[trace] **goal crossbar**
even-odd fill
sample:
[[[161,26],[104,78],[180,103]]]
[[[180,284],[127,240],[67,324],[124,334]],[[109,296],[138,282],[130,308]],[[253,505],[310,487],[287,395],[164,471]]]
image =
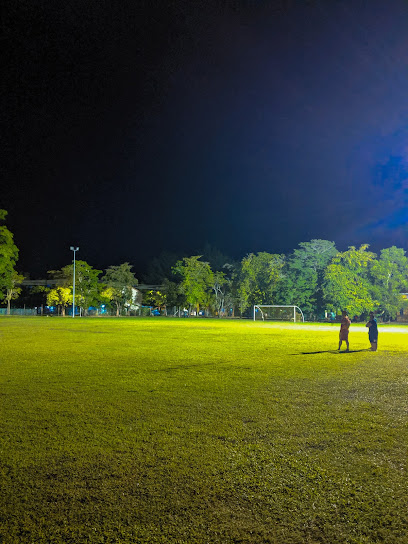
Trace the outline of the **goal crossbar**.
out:
[[[261,312],[263,322],[265,319],[265,314],[262,308],[266,309],[267,308],[293,308],[293,321],[296,322],[296,309],[300,313],[302,321],[304,322],[304,316],[302,311],[298,306],[292,305],[254,305],[253,312],[253,319],[255,322],[256,318],[256,313],[257,309]]]

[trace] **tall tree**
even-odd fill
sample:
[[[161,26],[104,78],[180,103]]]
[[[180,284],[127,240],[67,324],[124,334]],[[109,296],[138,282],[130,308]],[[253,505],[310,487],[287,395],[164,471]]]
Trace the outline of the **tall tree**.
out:
[[[8,301],[7,302],[9,312],[11,299],[18,295],[16,289],[18,289],[16,282],[17,274],[15,270],[15,266],[17,262],[19,252],[17,247],[14,242],[13,235],[5,225],[0,225],[0,299]],[[0,209],[0,222],[5,221],[7,214],[7,210]]]
[[[85,261],[80,260],[76,260],[75,265],[75,304],[79,306],[83,315],[86,315],[90,306],[98,305],[99,301],[99,296],[100,290],[98,282],[98,278],[102,271],[95,269]],[[73,264],[70,264],[57,271],[48,271],[52,276],[60,281],[60,285],[64,287],[73,287]]]
[[[372,284],[370,280],[370,271],[375,262],[376,254],[367,251],[369,244],[362,244],[358,250],[354,246],[350,246],[346,252],[338,253],[332,260],[331,264],[326,268],[323,289],[326,304],[328,309],[338,312],[341,310],[347,310],[350,315],[358,315],[365,314],[378,307],[378,302],[374,296]]]
[[[132,304],[133,298],[133,289],[139,283],[131,269],[133,267],[127,262],[120,265],[113,265],[106,269],[106,272],[102,279],[109,289],[111,287],[111,300],[116,307],[116,315],[119,317],[124,310]]]
[[[213,283],[212,287],[214,294],[215,302],[215,306],[216,312],[218,317],[221,317],[224,312],[225,314],[225,305],[226,295],[228,291],[230,280],[227,279],[223,271],[216,271],[213,276]]]
[[[272,254],[265,252],[261,252],[256,254],[252,253],[243,258],[239,275],[238,297],[241,314],[250,306],[256,304],[273,304],[277,295],[279,287],[284,276],[285,256],[280,254]]]
[[[200,305],[207,306],[209,299],[209,293],[211,292],[213,281],[213,273],[208,262],[200,261],[201,255],[197,256],[186,257],[182,260],[178,261],[173,269],[175,274],[179,274],[181,278],[180,288],[180,292],[185,295],[187,304],[196,309],[196,315],[198,315],[200,309]]]
[[[7,288],[6,293],[5,299],[7,303],[7,314],[10,315],[11,307],[11,301],[17,299],[22,291],[21,284],[24,279],[24,276],[19,274],[15,271],[13,271],[9,280]]]
[[[302,308],[306,313],[320,314],[324,309],[322,286],[323,282],[325,269],[337,252],[334,242],[318,239],[314,239],[308,242],[303,242],[299,244],[299,248],[294,250],[293,254],[289,257],[282,289],[282,302],[286,304],[295,304]]]
[[[381,311],[386,319],[394,318],[401,309],[405,306],[407,302],[400,294],[407,291],[408,285],[408,260],[404,249],[393,246],[392,247],[381,250],[379,259],[373,265],[371,270],[376,296],[379,301],[379,311]]]

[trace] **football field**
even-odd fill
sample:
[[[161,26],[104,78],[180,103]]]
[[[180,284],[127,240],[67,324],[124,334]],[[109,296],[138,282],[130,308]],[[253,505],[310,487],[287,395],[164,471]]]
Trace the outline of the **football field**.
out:
[[[353,324],[350,330],[350,353],[337,352],[339,325],[268,323],[236,320],[151,318],[34,318],[0,317],[0,540],[1,544],[130,543],[194,544],[233,543],[262,544],[408,543],[408,327],[379,325],[379,352],[369,352],[367,328]]]

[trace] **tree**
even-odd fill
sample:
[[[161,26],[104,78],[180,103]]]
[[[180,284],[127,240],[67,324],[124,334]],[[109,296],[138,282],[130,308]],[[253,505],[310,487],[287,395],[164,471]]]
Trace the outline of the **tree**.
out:
[[[186,301],[189,306],[196,308],[196,315],[199,314],[200,305],[208,305],[208,296],[213,284],[213,273],[208,262],[200,261],[201,256],[196,256],[186,257],[176,263],[173,269],[175,274],[179,274],[182,279],[179,287],[181,293],[185,295]]]
[[[215,307],[218,317],[227,316],[231,310],[234,315],[234,307],[236,300],[235,287],[236,267],[234,264],[224,263],[222,271],[218,271],[214,273],[214,279],[212,287],[215,299]]]
[[[182,256],[170,252],[164,251],[159,256],[154,258],[150,260],[147,267],[147,271],[143,278],[144,282],[151,284],[162,284],[165,278],[170,280],[173,276],[172,268],[175,264]]]
[[[145,293],[143,297],[143,300],[146,305],[151,306],[158,309],[160,312],[166,305],[166,298],[167,300],[166,294],[163,293],[159,291],[155,291],[151,290]]]
[[[179,285],[175,282],[170,281],[169,279],[165,278],[163,282],[163,290],[166,296],[166,313],[169,307],[176,307],[180,312],[180,307],[185,307],[186,303],[186,299],[184,294],[180,292]]]
[[[326,269],[324,278],[323,291],[327,308],[336,312],[340,310],[347,310],[350,315],[359,315],[368,313],[378,306],[378,301],[375,300],[372,285],[370,279],[370,271],[375,261],[376,254],[367,251],[369,244],[362,244],[358,250],[354,246],[350,246],[346,252],[339,253],[333,258],[331,263]]]
[[[106,269],[106,272],[102,279],[106,286],[111,289],[111,301],[116,305],[116,315],[119,317],[125,308],[132,304],[133,296],[133,289],[138,283],[138,281],[131,270],[132,266],[126,262],[120,265],[113,265]]]
[[[10,315],[11,305],[11,301],[18,298],[22,290],[20,285],[24,279],[24,276],[19,274],[15,271],[13,271],[9,279],[6,292],[5,299],[7,303],[7,315]]]
[[[208,262],[211,268],[214,272],[218,271],[222,271],[226,264],[231,262],[231,258],[224,254],[217,248],[206,242],[202,251],[202,257],[204,261]]]
[[[242,259],[239,277],[238,295],[241,314],[249,307],[255,304],[273,304],[279,285],[284,277],[285,256],[278,254],[272,254],[265,252],[261,252],[256,255],[252,253]]]
[[[221,315],[225,310],[225,299],[228,283],[228,281],[223,272],[218,271],[213,274],[213,283],[212,288],[214,293],[215,299],[215,307],[218,317],[221,317]]]
[[[58,286],[50,290],[47,294],[47,305],[50,306],[54,306],[54,305],[58,307],[58,313],[65,317],[65,309],[72,301],[73,292],[72,294],[72,288],[68,287]]]
[[[401,292],[406,291],[408,284],[408,260],[404,249],[393,246],[392,247],[381,250],[379,259],[374,262],[371,270],[376,296],[379,301],[379,309],[387,319],[394,318],[398,312],[406,303],[405,299],[401,296]]]
[[[95,269],[85,261],[80,260],[76,260],[75,271],[75,305],[79,306],[81,310],[81,314],[86,315],[89,307],[99,303],[100,294],[100,290],[98,282],[98,278],[102,271]],[[71,288],[73,285],[73,264],[68,264],[60,270],[48,272],[51,276],[59,281],[61,287]]]
[[[99,296],[100,301],[102,305],[106,306],[110,309],[111,309],[114,296],[114,290],[112,287],[108,287],[104,284],[102,284]]]
[[[299,244],[299,249],[295,249],[293,253],[289,258],[284,281],[282,288],[282,303],[287,304],[295,304],[301,307],[305,312],[317,314],[324,310],[323,294],[322,287],[325,269],[337,252],[334,242],[318,239],[314,239],[309,242],[303,242]]]
[[[10,300],[17,297],[19,293],[16,280],[17,274],[15,270],[15,266],[17,262],[19,252],[17,246],[14,244],[13,235],[5,225],[0,225],[0,299],[7,300],[8,314],[10,310]],[[8,211],[0,209],[0,221],[5,221]]]

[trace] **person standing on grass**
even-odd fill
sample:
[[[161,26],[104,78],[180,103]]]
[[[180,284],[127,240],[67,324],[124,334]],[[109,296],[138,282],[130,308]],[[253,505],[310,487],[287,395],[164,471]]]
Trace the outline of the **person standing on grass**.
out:
[[[378,343],[378,330],[377,321],[375,317],[373,312],[370,312],[369,317],[370,318],[366,325],[366,327],[368,327],[369,340],[371,344],[371,351],[377,351]]]
[[[342,314],[341,324],[339,336],[339,345],[338,350],[342,349],[341,348],[342,342],[345,341],[347,347],[346,351],[349,351],[349,341],[348,339],[349,329],[351,322],[348,316],[348,315],[347,311],[343,311]]]

